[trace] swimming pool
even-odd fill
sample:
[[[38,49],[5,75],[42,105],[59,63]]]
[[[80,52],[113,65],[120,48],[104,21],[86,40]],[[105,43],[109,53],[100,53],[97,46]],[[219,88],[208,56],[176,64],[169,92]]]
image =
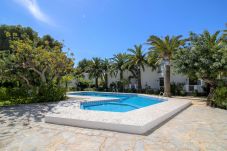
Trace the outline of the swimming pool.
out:
[[[92,92],[81,92],[77,93],[74,93],[70,95],[89,96],[101,97],[112,98],[117,98],[117,100],[111,101],[107,101],[87,102],[82,102],[80,106],[81,109],[88,110],[102,111],[115,112],[125,112],[134,110],[145,107],[150,106],[155,104],[160,103],[164,101],[164,99],[157,98],[145,96],[141,96],[136,94],[124,94],[112,93]]]

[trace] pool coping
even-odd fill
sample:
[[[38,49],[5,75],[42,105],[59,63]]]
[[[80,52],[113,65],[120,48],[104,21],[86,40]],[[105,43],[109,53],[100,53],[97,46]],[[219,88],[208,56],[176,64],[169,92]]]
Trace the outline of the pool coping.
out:
[[[110,112],[102,111],[82,110],[79,106],[80,102],[89,101],[108,101],[108,99],[112,99],[114,98],[94,97],[81,97],[75,96],[73,101],[60,102],[57,107],[56,107],[50,112],[45,116],[45,122],[50,123],[63,125],[76,126],[80,127],[96,129],[109,130],[128,133],[140,134],[144,134],[158,126],[189,106],[191,105],[191,101],[187,100],[172,98],[168,98],[168,101],[164,101],[160,103],[150,106],[126,112]],[[155,97],[155,96],[144,94],[135,94],[140,96]],[[126,94],[124,93],[118,93],[121,94]]]

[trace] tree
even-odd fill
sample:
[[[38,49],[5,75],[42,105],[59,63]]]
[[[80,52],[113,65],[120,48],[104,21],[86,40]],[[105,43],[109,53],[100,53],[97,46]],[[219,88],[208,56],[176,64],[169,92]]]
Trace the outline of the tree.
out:
[[[83,72],[87,72],[90,65],[92,61],[87,59],[81,59],[83,60],[79,61],[77,68],[79,70],[83,73]]]
[[[159,62],[163,62],[165,66],[164,83],[164,96],[169,97],[171,96],[170,85],[170,75],[171,71],[170,70],[171,62],[173,55],[179,48],[185,44],[185,40],[181,40],[181,37],[183,36],[171,36],[173,37],[166,36],[165,38],[161,38],[153,35],[149,37],[150,38],[146,41],[151,45],[150,49],[150,53],[153,53],[158,54],[158,58]]]
[[[103,77],[104,77],[105,84],[105,88],[108,89],[108,73],[109,75],[111,65],[109,59],[107,59],[105,58],[102,62]]]
[[[10,45],[10,41],[17,39],[21,39],[21,40],[29,38],[32,41],[37,41],[38,37],[38,33],[33,30],[32,28],[28,27],[23,27],[19,25],[15,26],[1,25],[0,28],[0,51],[7,50],[11,50]]]
[[[127,59],[127,54],[125,53],[121,53],[114,55],[114,57],[110,59],[113,61],[112,68],[112,72],[113,72],[115,76],[119,73],[120,75],[120,81],[122,82],[122,86],[120,88],[122,92],[124,88],[123,79],[123,74],[126,69],[125,64],[126,64],[128,57]]]
[[[100,58],[94,57],[91,61],[88,68],[89,77],[91,78],[95,78],[95,86],[97,90],[99,86],[98,83],[99,85],[98,81],[100,77],[101,78],[103,73],[102,66],[102,60]]]
[[[207,31],[205,31],[201,34],[190,33],[190,37],[189,39],[190,41],[187,47],[180,49],[176,54],[174,59],[174,63],[178,72],[190,76],[188,77],[196,76],[196,78],[201,79],[207,84],[209,85],[210,89],[210,94],[208,97],[208,101],[209,105],[211,103],[210,98],[212,97],[214,90],[216,87],[218,82],[217,82],[221,77],[221,75],[223,75],[227,73],[227,51],[226,40],[221,37],[223,36],[220,36],[220,31],[218,31],[213,34],[212,34]]]
[[[133,74],[137,79],[138,83],[138,89],[140,93],[142,88],[141,75],[141,68],[144,72],[145,68],[146,63],[147,64],[146,56],[146,52],[145,54],[142,49],[142,45],[135,45],[133,49],[129,49],[127,50],[131,53],[129,55],[128,53],[128,58],[127,67]]]
[[[72,72],[73,67],[73,63],[74,64],[72,59],[67,57],[65,53],[60,50],[62,49],[58,46],[56,46],[52,49],[46,46],[41,45],[37,47],[37,43],[32,41],[28,38],[27,39],[21,40],[20,39],[11,41],[10,47],[11,46],[12,51],[14,52],[10,55],[13,56],[11,62],[12,68],[13,66],[12,72],[23,79],[28,82],[30,81],[29,78],[34,78],[34,76],[30,76],[28,75],[34,74],[39,77],[40,84],[47,84],[55,80],[59,83],[60,83],[61,78],[65,75]]]

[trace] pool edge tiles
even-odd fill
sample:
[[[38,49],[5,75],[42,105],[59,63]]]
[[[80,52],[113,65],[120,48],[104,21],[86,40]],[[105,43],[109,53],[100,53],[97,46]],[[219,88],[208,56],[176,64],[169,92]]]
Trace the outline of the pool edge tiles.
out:
[[[98,129],[108,130],[121,132],[139,134],[143,134],[158,126],[167,120],[186,108],[192,104],[189,100],[176,99],[174,98],[169,98],[167,101],[150,106],[127,112],[109,112],[101,111],[83,110],[77,107],[71,108],[67,107],[63,107],[55,112],[56,111],[49,112],[45,117],[45,122],[50,123],[64,125],[74,126],[87,128]],[[149,96],[148,94],[143,96]]]

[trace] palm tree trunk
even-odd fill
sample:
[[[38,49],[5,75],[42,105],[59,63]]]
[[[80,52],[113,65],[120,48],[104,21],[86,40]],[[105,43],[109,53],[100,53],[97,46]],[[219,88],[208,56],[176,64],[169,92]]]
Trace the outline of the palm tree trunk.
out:
[[[123,76],[123,72],[124,71],[120,70],[120,82],[121,80],[120,92],[124,92],[124,87]]]
[[[138,82],[138,92],[141,92],[142,87],[141,76],[141,71],[142,70],[138,69],[138,80],[137,78]]]
[[[165,69],[164,82],[164,96],[166,97],[170,97],[171,96],[170,85],[170,65],[165,65]]]
[[[98,78],[95,78],[95,86],[97,90],[98,88]]]
[[[212,81],[211,83],[210,79],[208,84],[210,88],[209,89],[209,93],[207,97],[207,105],[212,106],[214,105],[212,101],[215,90],[217,86],[215,83],[215,82]]]
[[[120,81],[124,80],[123,79],[123,71],[120,71]]]
[[[105,88],[108,89],[108,74],[106,72],[105,77]]]

